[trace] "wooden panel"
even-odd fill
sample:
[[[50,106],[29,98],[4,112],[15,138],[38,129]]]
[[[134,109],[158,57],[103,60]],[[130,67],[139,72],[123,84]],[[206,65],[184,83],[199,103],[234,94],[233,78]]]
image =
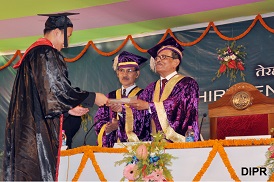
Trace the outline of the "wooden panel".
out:
[[[274,128],[274,98],[271,98],[266,96],[260,92],[257,88],[250,84],[245,82],[241,82],[236,84],[229,88],[223,96],[218,100],[212,103],[208,104],[208,110],[210,122],[210,138],[212,139],[216,139],[217,137],[216,130],[217,132],[217,117],[236,116],[246,115],[261,114],[269,114],[268,117],[268,123],[269,133],[271,128]],[[243,92],[247,93],[250,97],[251,102],[249,106],[247,108],[240,110],[235,108],[232,101],[233,100],[233,96],[239,92]]]
[[[209,107],[209,117],[216,117],[233,116],[245,115],[260,114],[265,114],[274,113],[274,104],[256,104],[258,105],[253,105],[243,110],[238,110],[231,106],[223,106],[216,108],[210,109]]]

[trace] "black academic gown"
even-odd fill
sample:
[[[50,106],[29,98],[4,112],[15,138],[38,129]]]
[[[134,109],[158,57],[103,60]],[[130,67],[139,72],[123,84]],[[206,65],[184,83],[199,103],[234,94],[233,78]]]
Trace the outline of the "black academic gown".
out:
[[[94,103],[95,97],[95,93],[91,92],[83,91],[78,88],[73,88],[68,78],[67,68],[63,57],[59,51],[50,46],[43,45],[31,49],[26,55],[22,63],[17,72],[12,92],[5,133],[5,143],[3,163],[3,181],[52,181],[57,180],[58,166],[60,146],[59,138],[60,134],[60,116],[72,108],[80,104],[91,107]]]
[[[72,148],[72,142],[73,138],[78,131],[81,125],[82,119],[80,116],[75,116],[69,115],[64,119],[63,124],[63,130],[65,130],[66,138],[66,144],[69,150],[70,149]]]

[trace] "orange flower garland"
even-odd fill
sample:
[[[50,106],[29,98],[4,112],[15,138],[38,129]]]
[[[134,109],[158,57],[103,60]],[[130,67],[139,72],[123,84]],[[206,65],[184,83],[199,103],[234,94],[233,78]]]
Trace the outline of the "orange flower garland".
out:
[[[100,167],[97,162],[95,156],[93,152],[90,152],[89,158],[90,158],[95,169],[96,173],[97,173],[100,180],[101,181],[106,181],[106,180],[103,173],[100,168]]]
[[[218,150],[218,145],[214,145],[212,150],[210,152],[208,157],[206,161],[203,165],[199,172],[196,175],[193,180],[194,181],[200,181],[201,178],[204,174],[210,165],[212,161],[216,155],[216,154]]]
[[[165,33],[159,42],[163,41],[168,35],[168,34],[176,39],[180,45],[185,46],[192,46],[196,44],[202,40],[207,34],[212,26],[214,28],[213,29],[220,38],[224,40],[233,41],[238,40],[242,38],[248,34],[256,24],[258,20],[259,21],[263,27],[267,30],[272,33],[274,33],[274,29],[273,29],[267,25],[260,14],[258,14],[253,21],[249,27],[241,34],[235,37],[228,37],[223,35],[218,29],[215,25],[214,22],[209,22],[208,26],[207,27],[201,35],[201,36],[192,42],[185,43],[178,40],[170,29],[167,29]],[[65,60],[68,62],[74,62],[80,59],[83,55],[87,51],[89,46],[90,46],[94,49],[101,55],[106,56],[110,56],[115,54],[123,48],[129,40],[131,41],[135,48],[139,51],[144,53],[148,51],[146,50],[141,48],[134,40],[132,36],[133,35],[128,35],[121,45],[115,50],[110,52],[104,52],[98,49],[95,44],[91,41],[89,41],[82,51],[81,50],[80,54],[73,58],[66,58]],[[14,61],[17,56],[22,57],[21,51],[17,50],[13,57],[6,64],[2,66],[0,66],[0,70],[4,69],[10,65],[12,61]]]
[[[240,181],[240,180],[235,171],[231,165],[231,164],[228,158],[227,154],[224,149],[222,145],[221,144],[217,144],[219,145],[218,147],[218,151],[223,161],[223,162],[228,170],[229,173],[231,177],[234,181]]]
[[[85,166],[88,159],[87,153],[89,152],[85,152],[80,163],[80,165],[72,180],[73,181],[77,181],[79,178]]]

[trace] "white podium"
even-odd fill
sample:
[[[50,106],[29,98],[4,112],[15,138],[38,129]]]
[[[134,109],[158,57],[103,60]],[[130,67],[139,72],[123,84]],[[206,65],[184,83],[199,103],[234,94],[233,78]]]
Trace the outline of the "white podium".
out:
[[[59,172],[59,181],[70,181],[74,180],[85,181],[101,181],[96,171],[94,166],[98,165],[104,176],[107,181],[118,181],[122,178],[124,166],[116,166],[113,164],[123,158],[123,153],[113,153],[109,151],[116,149],[108,149],[102,148],[101,152],[99,147],[94,150],[94,157],[89,158],[91,150],[87,149],[92,146],[87,146],[60,152],[62,156],[61,156]],[[267,175],[258,173],[254,174],[241,174],[246,172],[246,170],[263,165],[266,159],[265,154],[269,146],[270,145],[257,145],[255,146],[243,146],[223,147],[229,161],[238,178],[242,181],[267,181],[268,177]],[[210,152],[214,149],[211,147],[206,147],[202,148],[193,148],[171,149],[166,149],[165,151],[178,158],[172,161],[173,165],[169,167],[171,171],[174,181],[193,181],[195,177],[203,167],[204,164],[208,159]],[[234,181],[231,176],[218,151],[207,169],[200,179],[202,181]],[[73,155],[65,156],[69,154],[73,153]],[[243,172],[243,168],[246,168]],[[85,159],[86,163],[84,164]]]

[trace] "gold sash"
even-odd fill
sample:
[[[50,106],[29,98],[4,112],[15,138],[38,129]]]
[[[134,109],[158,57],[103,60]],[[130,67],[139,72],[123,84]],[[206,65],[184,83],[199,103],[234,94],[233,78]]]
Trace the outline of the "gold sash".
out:
[[[138,137],[137,136],[133,131],[133,117],[132,110],[128,107],[130,106],[125,105],[126,112],[126,116],[125,121],[126,121],[125,125],[125,129],[129,142],[135,142],[139,141]],[[97,138],[98,146],[101,146],[101,148],[103,144],[101,143],[104,141],[102,141],[105,130],[106,124],[104,124],[100,130],[100,131]],[[136,96],[136,94],[142,89],[138,87],[135,87],[130,93],[128,96],[129,98],[132,97]],[[119,90],[116,90],[116,99],[121,99],[121,89],[117,89]],[[116,119],[119,120],[119,117],[117,113]],[[118,137],[117,142],[120,142],[119,138]]]
[[[100,131],[97,138],[98,146],[101,147],[103,146],[103,141],[102,140],[106,126],[106,124],[104,124],[100,130]]]
[[[133,131],[133,126],[134,122],[133,115],[131,108],[127,105],[125,103],[125,114],[126,112],[125,121],[125,129],[127,136],[129,142],[135,142],[139,141],[139,139],[135,133]],[[129,93],[128,98],[130,98],[136,96],[137,94],[141,89],[142,88],[136,87]],[[117,99],[121,99],[121,89],[118,89],[116,92],[116,97]],[[118,119],[119,119],[118,115],[117,118]]]
[[[168,139],[174,142],[185,142],[185,138],[184,136],[177,133],[174,130],[170,125],[168,121],[167,116],[163,103],[163,101],[167,99],[171,93],[174,87],[180,80],[184,78],[184,76],[180,75],[177,74],[169,80],[165,86],[165,87],[161,96],[160,98],[160,81],[159,79],[156,83],[154,94],[153,97],[153,101],[155,106],[159,121],[163,131],[165,134],[167,139]],[[153,125],[152,126],[152,131],[155,131],[155,125],[153,121],[152,120]]]

